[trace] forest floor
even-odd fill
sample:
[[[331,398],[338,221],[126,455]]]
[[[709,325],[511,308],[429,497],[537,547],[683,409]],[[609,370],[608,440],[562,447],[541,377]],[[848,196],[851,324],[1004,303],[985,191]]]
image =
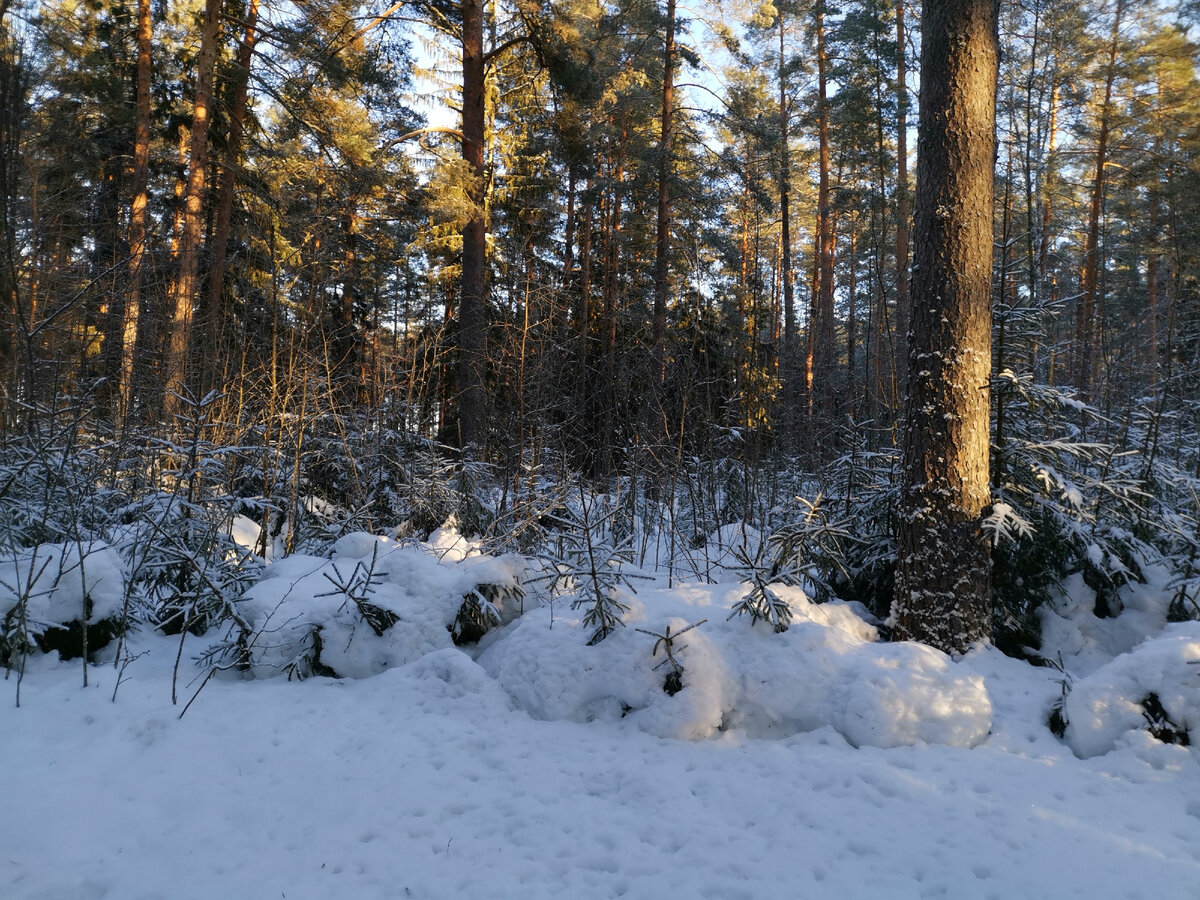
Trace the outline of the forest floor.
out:
[[[181,718],[180,711],[201,683],[186,647],[176,706],[170,700],[178,640],[142,631],[113,702],[118,672],[111,664],[92,667],[83,688],[81,662],[30,657],[17,709],[13,674],[0,707],[0,897],[10,900],[271,900],[275,898],[721,898],[1130,898],[1194,900],[1200,890],[1200,749],[1158,742],[1142,729],[1117,733],[1109,750],[1082,758],[1047,728],[1047,713],[1063,692],[1059,673],[981,649],[943,668],[977,692],[952,696],[952,717],[977,721],[969,697],[990,708],[978,733],[942,729],[897,742],[906,709],[933,709],[944,694],[903,681],[883,701],[878,742],[837,717],[853,695],[831,693],[822,713],[831,724],[774,729],[749,716],[691,741],[662,736],[641,711],[553,714],[554,697],[531,703],[538,675],[514,675],[513,660],[497,654],[507,641],[524,658],[545,636],[545,669],[554,672],[564,638],[579,628],[561,609],[547,628],[538,609],[507,626],[478,653],[438,647],[365,679],[211,678]],[[749,623],[709,610],[712,624],[696,630],[695,682],[664,704],[683,700],[717,669],[750,697],[755,667],[701,665],[700,654],[722,650],[721,635],[750,633]],[[639,591],[639,608],[651,621],[656,604],[714,602],[718,587],[659,583]],[[812,660],[875,651],[828,642],[805,651],[794,673],[814,691],[831,691]],[[596,662],[556,676],[576,685],[613,662],[576,641],[575,656]],[[1185,655],[1200,655],[1200,629],[1173,632]],[[787,635],[824,634],[837,625],[799,622]],[[868,665],[839,672],[870,682]]]

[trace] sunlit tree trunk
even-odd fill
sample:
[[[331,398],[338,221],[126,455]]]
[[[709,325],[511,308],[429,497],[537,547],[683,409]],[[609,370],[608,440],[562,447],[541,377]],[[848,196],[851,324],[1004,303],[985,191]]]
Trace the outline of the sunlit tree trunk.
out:
[[[209,283],[205,327],[208,345],[215,352],[219,346],[219,339],[224,317],[224,285],[236,183],[241,163],[241,154],[245,123],[250,67],[258,36],[257,27],[259,0],[250,0],[246,15],[244,36],[238,48],[233,77],[233,94],[229,112],[229,125],[227,146],[218,185],[217,208],[212,234],[211,269]],[[210,367],[215,364],[220,354],[214,352]]]
[[[993,173],[996,149],[995,102],[999,50],[997,6],[990,0],[927,0],[922,11],[921,79],[911,335],[903,433],[903,455],[895,595],[892,616],[896,637],[923,641],[948,652],[961,652],[991,635],[990,551],[981,527],[983,513],[989,502],[989,381],[991,361],[990,291],[993,250]]]
[[[179,269],[171,290],[172,317],[165,370],[165,387],[164,410],[168,418],[180,408],[176,397],[186,391],[189,378],[189,348],[191,340],[193,312],[200,272],[200,256],[204,225],[208,161],[208,135],[211,115],[212,89],[222,4],[221,0],[206,0],[196,77],[187,185],[179,241]]]
[[[120,357],[118,375],[118,414],[120,423],[127,422],[134,409],[135,393],[138,386],[135,368],[146,251],[149,159],[150,151],[152,16],[150,0],[138,0],[137,26],[136,113],[134,144],[134,165],[132,177],[132,197],[129,232],[129,281],[125,296],[122,316]]]

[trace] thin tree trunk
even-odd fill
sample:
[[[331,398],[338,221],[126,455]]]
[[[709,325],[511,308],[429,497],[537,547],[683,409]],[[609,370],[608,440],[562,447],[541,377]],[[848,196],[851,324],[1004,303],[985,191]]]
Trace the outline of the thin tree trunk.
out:
[[[485,127],[485,61],[483,48],[484,20],[484,0],[462,0],[462,69],[463,75],[462,150],[471,178],[468,194],[470,208],[462,236],[461,298],[459,308],[459,393],[458,413],[459,441],[463,448],[480,445],[485,436],[486,396],[484,381],[484,350],[486,314]]]
[[[1046,306],[1052,310],[1058,301],[1057,277],[1049,272],[1048,268],[1053,208],[1054,172],[1057,137],[1058,84],[1056,71],[1052,78],[1047,141],[1047,155],[1042,187],[1041,237],[1038,250],[1038,274]],[[1057,315],[1053,319],[1048,337],[1050,346],[1047,363],[1047,383],[1051,386],[1055,385],[1057,346]]]
[[[668,264],[670,233],[670,179],[672,172],[673,134],[676,0],[667,0],[663,79],[659,150],[656,246],[654,271],[653,350],[655,375],[660,382],[665,380],[666,369],[665,346],[665,334],[669,268]]]
[[[817,299],[815,306],[815,344],[813,370],[816,406],[822,432],[827,438],[831,436],[835,410],[834,379],[836,364],[834,332],[834,233],[830,194],[830,154],[828,85],[824,19],[825,11],[824,0],[819,0],[816,11],[818,86],[818,248],[816,264],[818,268]],[[823,454],[832,450],[831,440],[825,439],[817,449]]]
[[[799,386],[795,384],[796,362],[796,313],[795,308],[790,207],[791,183],[791,154],[789,128],[788,85],[786,74],[785,37],[784,16],[782,10],[779,14],[779,66],[778,71],[779,91],[780,167],[781,265],[784,323],[783,362],[780,373],[784,392],[784,444],[789,453],[795,449],[799,402]]]
[[[1116,61],[1119,43],[1119,30],[1125,6],[1124,0],[1118,0],[1114,16],[1108,52],[1108,60],[1105,75],[1104,94],[1100,114],[1095,167],[1090,199],[1088,223],[1085,241],[1081,289],[1076,308],[1076,387],[1082,399],[1091,399],[1095,365],[1096,316],[1099,287],[1099,245],[1102,213],[1106,184],[1106,170],[1108,143],[1112,112],[1112,95],[1116,74]]]
[[[848,413],[852,422],[856,417],[857,407],[857,386],[855,376],[855,356],[858,326],[856,305],[857,281],[856,273],[857,245],[857,231],[855,221],[852,217],[849,232],[849,266],[847,282],[848,307],[847,318],[847,370],[848,376],[847,385]]]
[[[592,220],[594,200],[593,195],[593,178],[589,175],[586,185],[579,234],[580,277],[578,319],[578,326],[580,338],[579,357],[581,364],[588,359],[588,339],[590,326],[591,262]]]
[[[564,234],[564,244],[562,282],[564,286],[569,284],[574,266],[574,251],[576,220],[577,166],[572,162],[568,164],[568,178]]]
[[[129,281],[124,303],[121,332],[121,346],[118,376],[118,417],[123,426],[133,413],[138,378],[135,370],[137,341],[146,252],[149,160],[150,152],[152,18],[151,0],[138,0],[137,26],[136,117],[134,144],[134,166],[132,178],[132,197],[129,234]]]

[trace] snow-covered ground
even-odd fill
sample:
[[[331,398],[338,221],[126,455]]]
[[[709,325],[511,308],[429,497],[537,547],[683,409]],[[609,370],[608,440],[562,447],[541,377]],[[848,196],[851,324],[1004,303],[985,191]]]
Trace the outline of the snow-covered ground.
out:
[[[568,602],[530,609],[468,652],[451,645],[442,620],[474,576],[504,580],[506,563],[448,555],[435,564],[389,543],[374,564],[379,580],[370,601],[400,617],[380,635],[346,618],[353,610],[328,598],[327,565],[346,584],[356,563],[369,564],[373,540],[361,535],[342,544],[335,562],[292,557],[251,591],[242,608],[272,639],[257,658],[261,677],[289,653],[296,624],[320,622],[328,657],[370,678],[213,678],[180,719],[206,638],[187,638],[178,706],[170,702],[178,640],[140,632],[114,704],[115,668],[94,666],[84,689],[81,663],[31,656],[16,709],[14,675],[0,703],[0,899],[273,898],[918,898],[1200,898],[1200,751],[1151,738],[1138,702],[1152,690],[1178,725],[1200,727],[1200,624],[1173,625],[1144,644],[1121,646],[1119,620],[1087,620],[1067,604],[1046,630],[1081,666],[1067,702],[1067,742],[1052,735],[1045,718],[1062,691],[1059,674],[982,649],[957,662],[915,645],[873,643],[874,628],[849,604],[811,605],[798,590],[781,590],[794,615],[786,634],[726,617],[738,584],[640,585],[620,630],[593,648]],[[702,620],[708,620],[676,641],[684,689],[667,695],[655,636]],[[1153,603],[1144,597],[1127,611],[1143,627]]]

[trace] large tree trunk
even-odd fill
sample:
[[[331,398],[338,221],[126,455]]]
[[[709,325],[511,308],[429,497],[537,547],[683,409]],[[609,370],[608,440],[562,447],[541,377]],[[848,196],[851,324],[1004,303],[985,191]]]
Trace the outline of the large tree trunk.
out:
[[[991,635],[990,552],[980,519],[989,502],[989,382],[991,358],[990,288],[993,252],[993,173],[996,149],[995,104],[998,58],[998,15],[993,0],[926,0],[922,15],[921,79],[911,335],[905,407],[896,589],[892,616],[897,637],[922,641],[958,654]]]
[[[895,357],[898,367],[902,367],[907,359],[907,336],[910,319],[909,284],[909,254],[911,209],[908,166],[907,124],[908,102],[906,54],[905,0],[897,0],[896,9],[897,57],[897,124],[896,147],[897,161],[896,204],[896,322]],[[905,373],[901,370],[898,374],[900,383],[904,383]]]
[[[459,308],[459,383],[458,416],[460,446],[482,445],[485,437],[486,402],[484,378],[484,348],[486,321],[485,122],[485,61],[483,49],[484,23],[484,0],[462,0],[462,69],[463,73],[462,150],[471,178],[468,194],[470,209],[462,237],[461,297]]]
[[[208,161],[208,139],[214,73],[222,0],[206,0],[197,67],[187,186],[179,240],[179,269],[171,290],[171,304],[173,311],[165,373],[164,410],[168,419],[179,410],[178,396],[186,391],[190,375],[188,368],[194,303],[199,279],[201,246],[204,227]]]

